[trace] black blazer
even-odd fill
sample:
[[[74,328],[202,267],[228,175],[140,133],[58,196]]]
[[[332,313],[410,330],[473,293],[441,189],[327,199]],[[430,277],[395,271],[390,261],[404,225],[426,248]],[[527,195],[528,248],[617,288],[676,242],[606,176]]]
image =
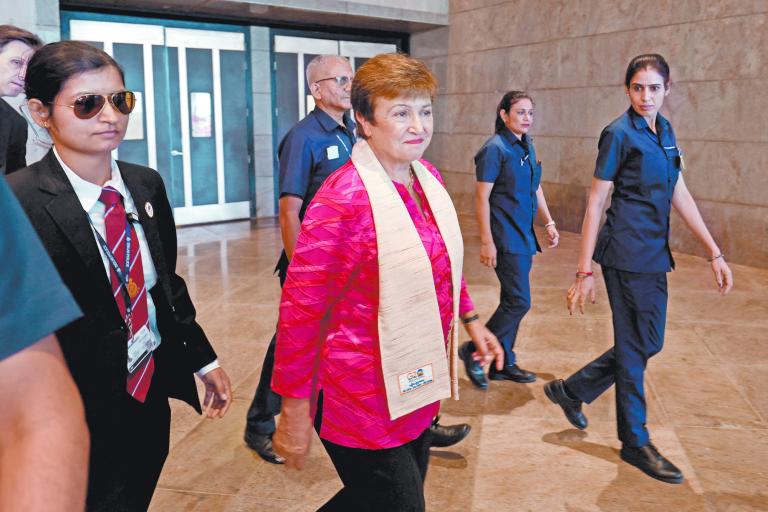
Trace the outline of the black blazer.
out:
[[[111,409],[110,404],[119,403],[126,395],[127,359],[127,329],[117,307],[99,250],[85,212],[52,149],[42,160],[8,177],[8,181],[42,240],[61,276],[82,310],[84,317],[56,332],[71,371],[82,395],[90,422]],[[152,169],[118,161],[122,177],[134,200],[158,276],[157,284],[150,290],[157,312],[158,326],[162,341],[155,354],[156,369],[152,387],[159,386],[169,396],[183,400],[201,412],[193,373],[214,360],[217,356],[195,318],[195,310],[183,279],[176,274],[177,242],[174,221],[161,176]],[[153,206],[153,217],[148,216],[145,205],[148,201]]]
[[[3,100],[0,100],[0,175],[9,174],[26,166],[26,145],[28,133],[27,122],[16,110]]]

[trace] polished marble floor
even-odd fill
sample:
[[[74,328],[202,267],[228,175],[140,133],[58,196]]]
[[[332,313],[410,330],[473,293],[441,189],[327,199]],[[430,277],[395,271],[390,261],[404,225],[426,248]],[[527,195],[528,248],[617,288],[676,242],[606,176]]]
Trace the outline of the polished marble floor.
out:
[[[734,265],[736,288],[727,298],[715,292],[707,263],[700,257],[677,255],[678,270],[670,274],[670,301],[665,349],[648,364],[647,383],[649,426],[655,444],[686,473],[685,484],[674,486],[655,481],[619,460],[615,426],[614,396],[611,390],[585,409],[591,424],[585,433],[572,429],[555,406],[548,402],[541,387],[547,380],[569,374],[612,345],[610,314],[601,279],[598,301],[584,316],[568,317],[564,296],[575,266],[578,236],[564,232],[561,246],[536,257],[532,277],[532,310],[523,322],[518,342],[520,364],[540,374],[532,386],[493,381],[488,392],[475,391],[465,377],[461,380],[462,401],[443,403],[443,423],[468,422],[473,432],[464,442],[452,448],[433,450],[426,488],[428,511],[617,511],[709,512],[768,511],[768,274],[766,270]],[[227,418],[202,421],[189,407],[174,402],[171,451],[150,509],[154,512],[195,511],[313,511],[340,488],[340,483],[321,445],[315,441],[307,469],[298,472],[267,464],[251,453],[242,442],[245,414],[257,383],[264,352],[276,324],[279,284],[271,272],[280,250],[279,231],[273,220],[254,224],[243,222],[179,229],[179,273],[187,279],[200,319],[233,382],[235,399]],[[465,273],[471,294],[482,317],[487,319],[497,304],[498,285],[494,274],[477,262],[479,239],[467,235]]]

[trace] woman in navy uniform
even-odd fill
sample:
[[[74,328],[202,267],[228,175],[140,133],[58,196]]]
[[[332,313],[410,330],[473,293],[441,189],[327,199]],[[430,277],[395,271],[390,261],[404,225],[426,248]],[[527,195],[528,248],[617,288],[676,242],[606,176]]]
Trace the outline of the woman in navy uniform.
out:
[[[541,251],[533,227],[537,211],[546,228],[550,248],[557,247],[559,235],[548,209],[541,185],[541,164],[537,159],[532,141],[528,134],[533,118],[533,101],[527,93],[520,91],[510,91],[503,96],[496,110],[495,135],[488,139],[475,157],[477,183],[476,188],[476,206],[481,238],[481,263],[495,270],[501,284],[500,304],[486,325],[503,345],[505,356],[504,369],[500,371],[490,368],[488,376],[491,380],[509,380],[522,383],[535,382],[536,374],[521,368],[516,364],[514,347],[520,322],[531,307],[529,275],[534,254]],[[482,367],[473,357],[474,347],[470,342],[461,347],[460,354],[471,382],[481,389],[487,389],[487,380]]]
[[[588,425],[581,408],[583,402],[590,403],[615,383],[616,389],[618,435],[622,443],[621,458],[653,477],[668,483],[682,483],[683,476],[679,469],[661,455],[651,442],[646,427],[646,407],[644,395],[644,373],[648,359],[660,351],[663,344],[668,293],[666,273],[675,267],[668,243],[670,210],[673,205],[688,227],[708,251],[710,264],[720,293],[726,294],[733,285],[732,275],[722,253],[710,234],[683,179],[684,159],[669,121],[658,113],[669,91],[670,67],[659,54],[646,54],[633,58],[626,71],[625,86],[631,104],[628,110],[604,129],[599,140],[599,153],[582,229],[581,248],[575,281],[568,291],[567,302],[571,315],[577,305],[583,314],[586,297],[594,303],[595,288],[591,259],[601,265],[612,313],[615,346],[565,380],[555,380],[545,386],[546,396],[562,407],[568,420],[580,430]],[[605,224],[597,233],[607,197],[613,185],[613,192]]]

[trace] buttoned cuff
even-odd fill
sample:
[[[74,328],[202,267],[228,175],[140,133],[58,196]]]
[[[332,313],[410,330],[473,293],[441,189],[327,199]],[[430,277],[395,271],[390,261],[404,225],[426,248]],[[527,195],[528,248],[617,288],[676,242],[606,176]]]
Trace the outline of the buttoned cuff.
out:
[[[211,371],[215,369],[220,368],[220,365],[217,358],[214,361],[203,367],[196,372],[194,373],[200,378],[201,378],[205,375]]]

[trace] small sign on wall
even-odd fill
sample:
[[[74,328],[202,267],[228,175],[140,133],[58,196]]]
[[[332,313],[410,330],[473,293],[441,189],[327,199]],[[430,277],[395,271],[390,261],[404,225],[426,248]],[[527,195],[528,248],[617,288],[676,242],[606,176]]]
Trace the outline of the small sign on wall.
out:
[[[202,92],[193,92],[191,95],[191,136],[197,138],[212,137],[212,102],[210,93]]]
[[[124,140],[144,140],[144,135],[143,126],[144,122],[143,103],[143,92],[135,91],[136,104],[129,117],[129,120]]]

